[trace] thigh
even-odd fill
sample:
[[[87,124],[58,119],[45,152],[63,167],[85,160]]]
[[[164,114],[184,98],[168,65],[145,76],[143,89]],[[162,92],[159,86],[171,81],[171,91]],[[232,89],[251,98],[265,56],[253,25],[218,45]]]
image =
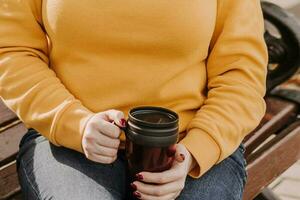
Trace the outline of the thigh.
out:
[[[190,177],[187,177],[185,187],[178,199],[183,200],[199,200],[203,199],[218,200],[241,200],[242,198],[243,191],[247,176],[245,167],[246,163],[244,157],[244,148],[242,144],[233,154],[212,168],[205,174],[199,179],[194,179]]]
[[[107,165],[96,163],[85,158],[83,154],[62,147],[58,147],[51,144],[42,136],[35,132],[31,129],[25,138],[21,143],[20,150],[17,161],[20,184],[25,198],[30,200],[39,199],[55,199],[59,200],[70,199],[74,200],[85,199],[89,200],[100,199],[122,199],[125,194],[125,161],[119,157],[114,164]]]

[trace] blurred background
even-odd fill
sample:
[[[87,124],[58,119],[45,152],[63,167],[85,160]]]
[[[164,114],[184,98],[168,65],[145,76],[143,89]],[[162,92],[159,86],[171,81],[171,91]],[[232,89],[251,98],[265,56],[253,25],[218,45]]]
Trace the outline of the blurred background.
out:
[[[293,165],[286,171],[271,183],[268,187],[273,193],[275,196],[270,197],[270,199],[287,200],[300,200],[300,162],[298,159],[298,162]],[[295,15],[298,20],[300,21],[300,0],[268,0],[268,1],[276,4],[286,9]],[[299,85],[300,81],[300,74],[298,70],[298,74],[294,76],[294,80],[297,80]],[[300,148],[300,143],[298,147]]]

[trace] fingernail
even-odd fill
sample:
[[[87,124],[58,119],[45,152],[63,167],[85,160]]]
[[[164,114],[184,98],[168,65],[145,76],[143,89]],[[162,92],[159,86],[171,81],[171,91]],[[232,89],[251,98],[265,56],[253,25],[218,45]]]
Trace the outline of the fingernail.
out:
[[[133,183],[129,184],[131,185],[131,187],[134,191],[137,190],[137,186]]]
[[[139,180],[143,180],[143,178],[142,174],[136,174],[136,178]]]
[[[182,159],[183,162],[185,159],[185,155],[184,154],[180,154],[180,156]]]
[[[141,194],[139,192],[135,191],[134,193],[133,191],[133,195],[139,199],[141,198]]]
[[[170,157],[174,156],[176,153],[176,149],[175,145],[171,146],[167,149],[167,156]]]
[[[120,123],[124,128],[126,125],[126,120],[125,119],[121,119],[120,122]]]

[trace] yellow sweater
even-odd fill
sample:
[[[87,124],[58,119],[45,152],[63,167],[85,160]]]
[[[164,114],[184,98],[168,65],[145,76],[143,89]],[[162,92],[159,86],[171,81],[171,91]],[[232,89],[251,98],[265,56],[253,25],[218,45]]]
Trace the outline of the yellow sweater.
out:
[[[189,174],[194,177],[199,177],[215,164],[227,157],[236,149],[246,135],[257,126],[266,111],[264,101],[267,59],[267,52],[263,37],[263,20],[259,0],[176,0],[172,1],[130,0],[124,2],[116,1],[32,0],[1,0],[0,5],[0,96],[28,127],[32,127],[50,140],[53,144],[63,146],[82,152],[81,139],[87,120],[95,113],[110,109],[122,110],[127,118],[128,111],[135,106],[148,105],[166,107],[178,113],[180,118],[180,141],[192,153],[198,164]]]

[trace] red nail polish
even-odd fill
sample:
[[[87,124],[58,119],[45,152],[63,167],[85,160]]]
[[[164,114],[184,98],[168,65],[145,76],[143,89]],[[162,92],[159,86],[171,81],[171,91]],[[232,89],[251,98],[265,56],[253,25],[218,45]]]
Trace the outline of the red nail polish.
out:
[[[126,125],[126,120],[125,119],[121,119],[120,122],[120,123],[124,128]]]
[[[139,199],[141,199],[141,194],[139,192],[135,191],[134,193],[133,191],[133,195]]]
[[[134,191],[137,190],[137,186],[133,183],[129,184],[131,185],[131,187]]]
[[[143,180],[143,178],[142,174],[136,174],[136,178],[139,180]]]
[[[183,162],[185,159],[185,155],[184,154],[180,154],[180,156],[182,159]]]
[[[168,148],[166,153],[168,157],[171,157],[175,155],[176,153],[176,149],[175,145],[173,145]]]

